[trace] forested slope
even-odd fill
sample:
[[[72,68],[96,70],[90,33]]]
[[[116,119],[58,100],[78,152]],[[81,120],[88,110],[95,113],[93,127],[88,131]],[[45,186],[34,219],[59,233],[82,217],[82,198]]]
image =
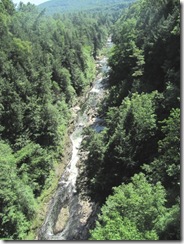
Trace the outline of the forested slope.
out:
[[[40,197],[56,178],[54,167],[57,162],[61,164],[68,124],[71,115],[70,109],[76,102],[78,97],[93,80],[95,73],[95,59],[99,49],[103,46],[107,38],[112,19],[106,22],[106,16],[98,14],[94,15],[78,13],[68,16],[59,15],[52,17],[47,17],[32,4],[21,4],[15,8],[10,0],[1,0],[0,5],[0,117],[0,163],[1,167],[0,178],[1,185],[0,196],[0,239],[25,239],[37,212]]]
[[[85,188],[91,198],[103,206],[95,228],[91,232],[91,240],[180,240],[180,5],[178,0],[161,0],[157,1],[141,0],[133,4],[121,17],[115,24],[112,39],[114,43],[109,60],[109,92],[103,103],[99,113],[103,114],[105,129],[100,133],[96,133],[90,128],[85,131],[88,135],[83,143],[84,150],[89,152],[88,158],[85,162],[79,181],[79,189]]]
[[[115,5],[112,9],[110,0],[108,5],[88,8],[87,1],[83,1],[85,12],[58,14],[46,16],[44,11],[39,11],[34,5],[21,3],[16,9],[10,0],[1,0],[0,5],[0,164],[1,169],[0,178],[1,185],[0,194],[0,239],[21,240],[27,238],[31,225],[37,214],[38,206],[43,199],[44,193],[56,178],[54,165],[62,162],[68,124],[71,117],[71,108],[93,80],[95,73],[95,59],[105,43],[109,33],[113,32],[112,39],[114,43],[109,59],[109,89],[99,112],[103,115],[105,129],[100,133],[95,133],[90,127],[85,131],[88,135],[83,143],[84,150],[89,152],[88,158],[84,163],[79,180],[79,189],[83,189],[91,198],[102,206],[101,214],[91,235],[91,240],[180,240],[180,6],[178,0],[140,0],[126,10],[113,27],[110,26],[118,17],[125,5]],[[72,11],[79,8],[74,5]]]
[[[41,10],[45,9],[46,13],[48,14],[76,12],[83,11],[95,13],[100,12],[107,13],[112,13],[112,11],[117,11],[113,13],[116,18],[118,17],[119,13],[121,13],[123,8],[127,7],[130,3],[134,2],[135,0],[85,0],[80,0],[76,1],[70,0],[52,0],[41,4],[37,7]]]

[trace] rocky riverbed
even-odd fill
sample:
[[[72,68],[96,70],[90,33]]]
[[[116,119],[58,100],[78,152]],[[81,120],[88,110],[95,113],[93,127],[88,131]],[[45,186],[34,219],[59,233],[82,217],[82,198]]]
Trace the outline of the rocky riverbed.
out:
[[[72,130],[70,137],[72,144],[72,148],[68,148],[71,153],[71,158],[59,182],[57,190],[50,203],[49,208],[44,223],[39,231],[38,240],[86,240],[89,236],[89,230],[94,223],[99,209],[98,205],[85,198],[76,191],[76,184],[78,173],[78,168],[86,156],[87,158],[87,152],[83,152],[79,149],[84,136],[83,131],[85,127],[92,126],[99,133],[103,128],[103,121],[97,115],[98,106],[104,95],[105,85],[102,75],[104,72],[108,71],[107,62],[107,58],[104,57],[96,62],[99,67],[99,72],[89,92],[87,92],[85,97],[84,102],[81,106],[76,106],[72,108],[73,115]]]

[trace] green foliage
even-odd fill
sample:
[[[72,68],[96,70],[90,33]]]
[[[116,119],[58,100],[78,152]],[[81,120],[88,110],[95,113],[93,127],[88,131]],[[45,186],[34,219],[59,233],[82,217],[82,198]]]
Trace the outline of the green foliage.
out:
[[[12,15],[15,11],[14,6],[12,2],[13,1],[7,0],[1,0],[0,5],[0,10],[1,12],[5,12],[9,15]]]
[[[26,184],[30,186],[35,195],[38,196],[41,192],[42,189],[49,174],[50,169],[52,164],[51,163],[51,158],[52,157],[47,154],[46,150],[42,149],[38,144],[30,143],[24,147],[16,153],[15,157],[17,162],[18,168],[18,173],[21,178],[26,180]]]
[[[140,92],[144,91],[149,92],[155,90],[162,92],[166,89],[167,83],[170,82],[174,87],[179,88],[180,86],[179,82],[180,78],[179,74],[180,66],[179,55],[180,57],[180,38],[178,30],[179,30],[180,17],[179,8],[180,10],[179,2],[174,0],[170,1],[158,1],[152,2],[143,0],[137,2],[131,6],[117,22],[114,29],[113,40],[115,44],[109,63],[111,68],[110,74],[111,98],[110,102],[116,105],[120,105],[123,98],[127,96],[130,91],[133,92],[137,91]],[[175,98],[179,95],[179,91],[178,89]],[[118,98],[114,95],[119,94]],[[173,46],[175,47],[173,51]]]
[[[90,133],[90,136],[85,139],[86,141],[84,145],[85,150],[89,150],[89,156],[85,163],[84,173],[87,177],[86,182],[81,184],[86,185],[90,195],[98,201],[104,201],[105,199],[111,192],[112,187],[121,184],[122,181],[126,181],[137,172],[140,170],[140,166],[147,162],[152,162],[154,153],[157,151],[157,143],[156,139],[157,129],[157,117],[155,112],[158,102],[162,96],[157,91],[150,94],[142,94],[134,93],[131,98],[126,97],[119,108],[110,108],[106,116],[106,125],[107,129],[98,134]]]
[[[93,80],[95,75],[95,58],[107,37],[112,21],[103,21],[108,15],[93,14],[75,13],[68,15],[56,15],[52,17],[45,16],[44,11],[39,11],[36,5],[20,3],[16,8],[10,0],[1,0],[0,5],[0,33],[1,37],[0,44],[0,138],[2,142],[0,146],[2,153],[0,160],[2,170],[0,178],[2,185],[0,198],[1,204],[0,215],[1,219],[0,230],[0,236],[4,239],[24,239],[29,230],[34,217],[37,202],[47,190],[46,188],[52,188],[49,181],[54,178],[54,162],[59,161],[64,153],[65,141],[70,114],[70,108],[76,103],[78,96],[82,94]],[[56,186],[57,177],[55,177],[54,186]]]
[[[162,131],[164,134],[164,138],[158,142],[158,147],[159,145],[158,152],[159,152],[158,156],[152,163],[148,165],[144,165],[143,168],[147,173],[149,175],[149,179],[154,182],[160,180],[165,187],[168,191],[169,196],[168,196],[171,203],[177,203],[175,202],[180,193],[180,109],[173,109],[171,112],[169,117],[161,122],[162,126]]]
[[[63,1],[59,0],[51,0],[53,1],[46,2],[39,5],[39,9],[46,9],[46,13],[48,14],[52,14],[64,12],[64,13],[68,12],[87,11],[93,12],[95,13],[99,11],[103,11],[103,12],[112,10],[112,9],[116,10],[116,11],[121,9],[122,7],[126,7],[134,0],[99,0],[101,1],[97,0],[92,1],[86,0],[87,1],[80,0],[76,2],[74,2],[71,0],[67,0]]]
[[[101,226],[98,221],[96,224],[95,230],[91,231],[92,237],[89,239],[92,240],[103,240],[101,241],[108,240],[133,240],[144,240],[143,236],[137,229],[135,224],[125,217],[122,221],[122,219],[118,214],[114,214],[113,219],[112,219],[105,217],[105,225]],[[156,238],[152,238],[149,240],[156,240]]]
[[[1,183],[0,198],[1,206],[0,217],[1,221],[0,222],[0,235],[2,239],[6,238],[13,239],[17,239],[21,240],[25,238],[26,233],[29,229],[30,223],[29,221],[32,219],[34,212],[35,214],[36,202],[31,187],[27,185],[27,176],[19,178],[18,171],[16,165],[16,159],[10,147],[2,141],[0,143],[0,164],[1,168],[0,179]]]
[[[165,206],[166,199],[165,198],[166,194],[165,190],[159,182],[154,185],[147,182],[146,178],[144,174],[141,173],[132,177],[132,182],[128,184],[123,184],[118,187],[115,187],[113,195],[109,196],[101,209],[101,214],[98,219],[95,229],[91,231],[91,240],[158,240],[161,233],[163,229],[167,226],[167,222],[171,222],[170,216],[174,215],[173,214],[173,209],[167,209]]]
[[[113,208],[117,202],[119,196],[114,199],[113,203],[108,200],[109,207],[102,207],[102,215],[92,234],[92,240],[109,240],[119,239],[132,240],[136,239],[141,240],[176,240],[180,239],[180,150],[180,59],[180,6],[178,1],[174,0],[153,1],[141,0],[136,2],[125,10],[112,28],[112,38],[114,45],[110,52],[109,63],[110,67],[108,81],[109,89],[100,110],[104,120],[105,128],[101,133],[97,134],[92,130],[85,139],[84,148],[89,153],[80,177],[79,189],[84,187],[88,195],[96,202],[103,204],[105,200],[112,192],[113,187],[122,184],[132,193],[130,180],[133,175],[144,171],[150,193],[157,187],[158,181],[162,193],[152,202],[153,197],[144,195],[144,202],[139,206],[139,197],[135,203],[128,192],[126,198],[121,200],[114,214]],[[154,211],[154,201],[158,202],[159,207],[162,214],[157,216]],[[124,216],[121,210],[128,203],[131,207],[127,208]],[[141,186],[142,180],[136,184],[138,190]],[[148,212],[151,216],[146,216],[147,222],[142,219]],[[143,209],[144,204],[151,204]],[[159,205],[160,199],[164,202]],[[139,212],[135,207],[139,207]],[[146,232],[150,225],[150,229]]]
[[[12,61],[16,61],[15,62],[19,61],[21,63],[24,59],[28,59],[26,57],[31,54],[31,43],[27,41],[23,41],[19,38],[13,38],[13,46],[12,50],[13,49],[11,54],[12,56]]]
[[[104,113],[105,130],[97,134],[93,131],[89,130],[83,147],[88,150],[89,154],[84,166],[82,182],[92,199],[103,203],[108,195],[112,193],[112,187],[125,183],[121,187],[127,196],[115,191],[118,206],[123,212],[114,211],[104,210],[107,220],[104,225],[98,224],[98,231],[93,233],[95,239],[138,239],[142,240],[161,239],[180,239],[179,226],[180,166],[179,162],[180,154],[179,145],[180,137],[179,133],[180,117],[179,113],[180,77],[180,10],[178,0],[163,0],[157,1],[141,0],[132,5],[120,16],[123,8],[132,1],[97,1],[77,1],[71,5],[71,1],[65,1],[67,13],[47,16],[34,5],[20,3],[16,9],[10,0],[1,0],[0,5],[0,159],[1,168],[0,179],[2,186],[0,192],[0,234],[3,239],[24,239],[33,220],[38,201],[46,191],[49,184],[47,179],[53,174],[54,162],[62,157],[64,149],[65,137],[70,116],[70,108],[94,79],[95,71],[95,61],[110,32],[113,32],[113,40],[114,44],[109,61],[110,68],[109,75],[109,93],[101,109]],[[130,181],[132,176],[142,170],[146,173],[149,184],[141,174],[133,179],[136,189]],[[115,200],[108,200],[113,208]],[[167,210],[164,204],[167,198]],[[45,4],[53,4],[52,0]],[[111,26],[118,19],[117,24]],[[165,191],[158,181],[165,187]],[[112,216],[107,217],[109,211]],[[119,223],[117,228],[114,223]],[[71,14],[73,10],[77,11]]]

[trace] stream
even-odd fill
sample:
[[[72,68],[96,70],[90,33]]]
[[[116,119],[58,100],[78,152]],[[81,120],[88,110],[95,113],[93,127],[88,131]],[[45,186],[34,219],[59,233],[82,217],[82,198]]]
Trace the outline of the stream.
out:
[[[78,110],[73,132],[70,136],[72,144],[72,157],[63,174],[58,184],[58,187],[55,194],[52,198],[45,220],[38,234],[38,240],[86,240],[88,233],[88,221],[94,216],[96,211],[96,207],[94,204],[84,200],[81,200],[79,195],[76,190],[76,184],[78,173],[77,163],[80,158],[80,146],[84,136],[82,133],[84,128],[90,125],[98,132],[102,131],[104,127],[101,119],[97,117],[97,113],[98,105],[103,97],[106,86],[104,76],[106,76],[109,68],[107,65],[107,57],[103,57],[101,60],[97,60],[97,64],[99,72],[90,90],[86,95],[86,99],[83,105]],[[110,38],[109,38],[106,45],[108,49],[113,45]]]

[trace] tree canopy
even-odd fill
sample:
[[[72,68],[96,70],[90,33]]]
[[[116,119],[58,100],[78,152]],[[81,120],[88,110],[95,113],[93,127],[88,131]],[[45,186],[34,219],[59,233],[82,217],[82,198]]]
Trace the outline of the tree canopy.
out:
[[[91,200],[103,206],[96,227],[91,232],[91,240],[159,240],[180,240],[180,234],[180,3],[176,0],[160,0],[154,1],[146,0],[132,1],[108,0],[105,5],[103,0],[99,1],[65,1],[67,11],[48,15],[45,9],[41,10],[31,3],[21,3],[15,7],[11,0],[0,0],[0,165],[1,169],[0,178],[1,183],[0,198],[0,238],[8,240],[24,240],[36,215],[39,200],[47,186],[53,179],[55,162],[62,164],[68,128],[71,117],[71,107],[77,104],[78,99],[90,85],[96,74],[95,62],[109,35],[112,35],[113,46],[109,53],[109,69],[106,94],[99,111],[104,122],[104,130],[98,133],[91,128],[86,128],[84,132],[83,149],[89,153],[78,179],[78,190],[84,190]],[[62,1],[50,1],[46,4],[58,3]],[[81,6],[83,11],[78,11]]]
[[[88,151],[88,158],[84,160],[84,166],[79,178],[79,190],[84,188],[84,194],[90,196],[92,200],[98,202],[102,208],[95,228],[91,232],[91,240],[134,240],[134,238],[141,240],[173,240],[180,239],[180,128],[180,6],[178,1],[172,0],[155,1],[141,0],[134,3],[122,13],[121,17],[117,20],[112,29],[112,38],[114,45],[110,51],[109,60],[108,92],[99,110],[100,115],[104,121],[104,131],[97,133],[91,129],[86,130],[88,134],[83,143],[84,150]],[[154,194],[142,197],[138,189],[144,189],[146,194],[151,194],[153,188],[156,194],[158,185],[162,191],[163,196],[158,196],[157,200],[162,202],[163,213],[154,220],[147,216],[149,223],[144,222],[144,217],[150,210],[154,212],[154,202],[148,202],[153,200]],[[133,184],[137,179],[137,188],[133,190]],[[140,209],[140,220],[136,209],[137,205]],[[141,229],[139,224],[147,223]],[[150,223],[155,223],[148,229]],[[146,204],[150,205],[142,209]],[[130,210],[128,206],[127,202],[129,202]]]
[[[71,116],[71,108],[93,80],[96,74],[95,61],[99,51],[103,46],[109,34],[110,26],[114,20],[112,11],[108,20],[107,14],[95,13],[88,14],[80,12],[66,15],[60,14],[47,17],[44,10],[40,11],[35,5],[20,3],[15,7],[11,0],[1,0],[0,6],[0,123],[1,181],[2,185],[0,198],[1,202],[0,221],[0,238],[5,239],[18,239],[23,240],[26,236],[37,211],[38,199],[42,194],[53,174],[54,166],[56,162],[63,164],[63,156],[67,130]]]
[[[177,205],[171,208],[165,208],[166,198],[166,191],[159,181],[155,185],[148,183],[144,174],[140,173],[135,175],[132,178],[130,184],[123,184],[113,189],[113,194],[107,198],[106,203],[102,206],[101,211],[95,229],[91,231],[91,236],[90,240],[159,240],[159,238],[165,230],[170,224],[170,223],[175,221],[178,222],[179,209]],[[165,240],[169,238],[165,236]]]

